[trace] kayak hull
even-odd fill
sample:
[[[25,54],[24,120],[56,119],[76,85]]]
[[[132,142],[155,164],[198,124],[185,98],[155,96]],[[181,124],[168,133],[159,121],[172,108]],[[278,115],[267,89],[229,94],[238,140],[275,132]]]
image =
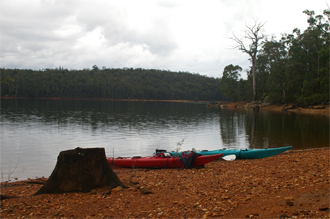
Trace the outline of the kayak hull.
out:
[[[119,158],[106,158],[110,165],[112,165],[121,167],[134,168],[182,168],[183,166],[182,161],[181,163],[180,157],[165,157],[150,156],[146,157],[141,157],[123,158],[117,157]],[[217,154],[213,155],[205,156],[200,156],[196,157],[191,166],[192,167],[200,167],[208,163],[220,158],[223,154]]]
[[[292,146],[288,146],[286,147],[273,148],[259,149],[222,149],[209,151],[205,150],[197,151],[195,152],[204,155],[224,154],[223,155],[223,156],[232,155],[236,155],[236,159],[257,159],[264,158],[276,155],[288,150],[292,148]],[[181,152],[171,152],[169,153],[173,156],[181,156]]]

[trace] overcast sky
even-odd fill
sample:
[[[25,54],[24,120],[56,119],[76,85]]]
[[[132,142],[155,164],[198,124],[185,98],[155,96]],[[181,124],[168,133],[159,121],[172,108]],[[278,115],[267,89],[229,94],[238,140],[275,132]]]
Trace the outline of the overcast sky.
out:
[[[292,33],[293,28],[298,28],[303,31],[308,27],[307,16],[301,12],[306,9],[315,11],[316,15],[323,14],[323,10],[328,8],[328,0],[169,0],[27,0],[0,0],[1,35],[0,67],[38,70],[45,68],[55,68],[60,66],[69,69],[91,68],[94,64],[101,68],[121,68],[126,67],[190,72],[217,78],[222,76],[223,68],[230,64],[239,65],[243,68],[242,77],[246,77],[245,69],[249,69],[248,55],[233,49],[235,42],[229,38],[234,34],[242,37],[245,24],[252,26],[255,19],[261,22],[265,22],[263,33],[269,36],[279,36],[284,33]]]

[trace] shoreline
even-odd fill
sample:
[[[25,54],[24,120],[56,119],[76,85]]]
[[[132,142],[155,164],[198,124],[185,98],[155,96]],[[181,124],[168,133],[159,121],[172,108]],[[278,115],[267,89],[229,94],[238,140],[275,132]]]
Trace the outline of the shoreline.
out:
[[[227,161],[219,160],[207,164],[205,168],[183,169],[139,169],[119,168],[113,170],[128,189],[114,188],[108,196],[104,194],[108,187],[97,188],[93,191],[86,193],[44,194],[31,197],[42,185],[36,183],[41,183],[48,179],[43,178],[7,183],[14,186],[1,188],[1,195],[20,196],[15,198],[1,200],[1,218],[8,218],[48,218],[52,217],[79,218],[124,218],[128,217],[133,218],[176,218],[180,217],[197,218],[276,218],[284,217],[291,218],[330,218],[329,201],[329,180],[330,176],[329,167],[330,147],[299,150],[290,150],[274,156],[260,159]],[[143,188],[149,189],[152,193],[148,194],[140,193]]]
[[[330,117],[330,109],[329,104],[321,105],[311,105],[301,106],[297,104],[271,104],[265,103],[259,102],[261,103],[245,102],[221,102],[221,100],[218,104],[214,105],[206,105],[209,107],[216,107],[220,109],[226,109],[247,110],[260,111],[265,110],[270,111],[285,112],[289,112],[305,114],[316,115],[323,115],[329,117]]]
[[[1,97],[1,99],[26,99],[49,100],[84,100],[107,101],[121,101],[144,102],[174,102],[204,104],[208,107],[213,107],[221,109],[249,110],[257,110],[255,111],[265,110],[281,112],[290,112],[306,114],[315,115],[322,115],[330,117],[330,108],[329,104],[320,105],[307,105],[303,106],[296,104],[274,104],[259,102],[255,103],[251,101],[252,102],[243,102],[221,101],[204,101],[182,100],[163,100],[141,99],[123,99],[101,98],[70,98],[64,97],[42,98],[14,97]]]
[[[21,97],[1,97],[1,99],[26,99],[45,100],[86,100],[105,101],[123,101],[142,102],[175,102],[194,103],[204,103],[206,104],[210,102],[219,102],[217,101],[202,101],[184,100],[162,100],[144,99],[122,99],[104,98],[79,98],[61,97],[50,97],[46,98],[41,97],[37,98]]]

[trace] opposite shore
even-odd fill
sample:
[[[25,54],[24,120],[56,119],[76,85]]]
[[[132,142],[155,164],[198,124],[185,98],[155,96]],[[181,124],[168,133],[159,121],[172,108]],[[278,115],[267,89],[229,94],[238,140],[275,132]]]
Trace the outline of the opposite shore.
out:
[[[267,110],[287,112],[291,112],[309,114],[318,115],[322,115],[330,117],[330,109],[329,104],[302,105],[291,103],[280,104],[276,103],[266,103],[258,101],[258,102],[247,101],[245,102],[217,101],[203,101],[181,100],[162,100],[140,99],[122,99],[100,98],[68,98],[64,97],[42,98],[10,97],[1,97],[1,99],[34,99],[47,100],[45,99],[54,100],[86,100],[109,101],[132,101],[137,102],[135,101],[148,102],[174,102],[189,103],[206,104],[207,107],[215,107],[220,109],[227,108],[225,109],[250,110],[256,110],[258,111],[263,110]]]

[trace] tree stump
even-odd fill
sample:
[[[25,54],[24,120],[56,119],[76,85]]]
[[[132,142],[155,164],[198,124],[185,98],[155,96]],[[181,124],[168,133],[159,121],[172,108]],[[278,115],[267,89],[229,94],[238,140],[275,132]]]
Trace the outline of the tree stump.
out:
[[[125,188],[126,187],[112,170],[106,158],[104,148],[85,148],[87,149],[77,148],[73,150],[61,151],[58,157],[56,166],[49,178],[46,182],[34,195],[49,193],[83,192],[88,192],[94,188],[108,185],[110,190],[118,186]]]

